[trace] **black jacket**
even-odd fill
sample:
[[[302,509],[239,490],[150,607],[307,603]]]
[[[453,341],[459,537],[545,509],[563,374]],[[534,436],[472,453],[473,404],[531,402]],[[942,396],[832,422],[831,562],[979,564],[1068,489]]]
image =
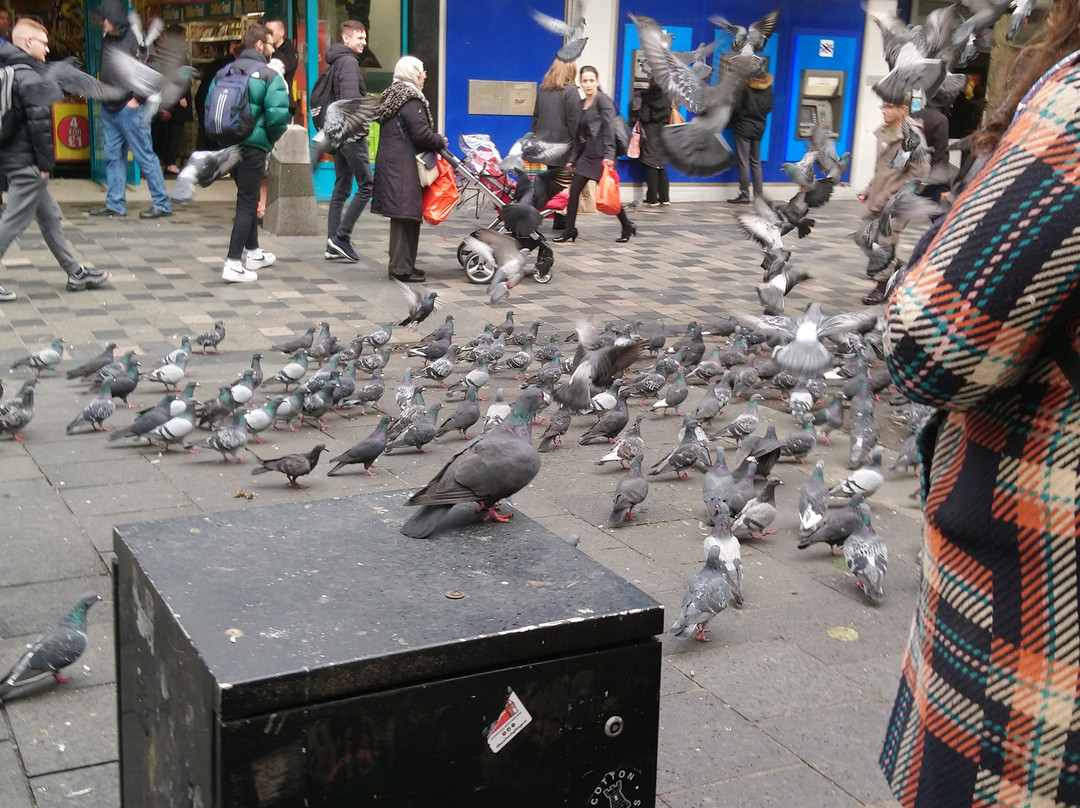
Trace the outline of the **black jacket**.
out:
[[[294,112],[296,103],[293,94],[293,82],[299,63],[298,53],[295,45],[289,39],[285,39],[280,46],[274,50],[273,57],[281,61],[284,68],[284,80],[289,94],[290,106],[290,113]]]
[[[29,105],[24,102],[24,89],[41,80],[40,64],[25,52],[7,42],[0,42],[0,67],[12,65],[25,65],[26,69],[15,69],[11,105],[13,134],[0,147],[0,173],[8,173],[15,170],[33,166],[42,171],[53,171],[55,160],[51,107]]]
[[[113,48],[134,57],[138,55],[138,41],[128,22],[126,5],[118,0],[104,0],[99,10],[100,15],[111,22],[118,32],[114,35],[105,34],[102,41],[100,73],[99,77],[102,82],[118,87],[123,87],[125,83],[112,70],[106,58],[106,53]],[[114,113],[122,109],[134,95],[130,93],[121,99],[113,101],[102,101],[102,106],[105,110]],[[140,103],[146,100],[140,98]]]
[[[398,87],[404,82],[394,82],[383,94],[384,103],[390,99],[388,115],[382,119],[375,168],[373,195],[371,201],[371,210],[389,217],[421,221],[423,209],[423,191],[418,176],[415,156],[419,152],[441,149],[444,144],[443,136],[434,130],[427,107],[419,97],[419,91]]]
[[[577,131],[582,110],[582,101],[576,85],[569,83],[559,90],[538,89],[530,130],[541,140],[552,143],[570,143]],[[548,164],[554,166],[561,166],[566,162],[566,158],[562,157]]]
[[[763,136],[766,126],[767,117],[773,106],[772,74],[767,74],[763,77],[750,78],[738,88],[734,102],[730,125],[736,136],[749,140],[760,140]]]
[[[342,43],[335,43],[329,47],[325,57],[331,74],[331,97],[332,101],[361,98],[366,95],[366,85],[364,75],[360,68],[360,56],[354,52]]]
[[[605,159],[614,161],[616,157],[615,146],[614,121],[615,113],[613,101],[602,91],[598,91],[592,105],[586,109],[582,100],[582,113],[574,142],[567,157],[567,162],[573,163],[575,173],[598,181],[604,173],[603,163]]]
[[[669,123],[672,103],[671,98],[656,83],[650,83],[649,87],[642,93],[638,120],[641,125],[643,138],[639,159],[644,164],[658,168],[666,168],[667,158],[661,140],[661,131]]]

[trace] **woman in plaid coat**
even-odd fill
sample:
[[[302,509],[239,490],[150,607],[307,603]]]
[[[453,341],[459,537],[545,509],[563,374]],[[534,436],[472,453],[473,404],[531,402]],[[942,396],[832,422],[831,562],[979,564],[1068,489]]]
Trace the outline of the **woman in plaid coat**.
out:
[[[993,152],[985,166],[954,203],[939,232],[886,302],[886,339],[892,376],[912,399],[941,408],[935,434],[924,437],[925,530],[919,603],[880,765],[904,808],[1080,807],[1080,511],[1080,398],[1066,371],[1080,349],[1080,0],[1056,0],[1041,37],[1021,54],[1010,86],[1016,88],[976,140]]]

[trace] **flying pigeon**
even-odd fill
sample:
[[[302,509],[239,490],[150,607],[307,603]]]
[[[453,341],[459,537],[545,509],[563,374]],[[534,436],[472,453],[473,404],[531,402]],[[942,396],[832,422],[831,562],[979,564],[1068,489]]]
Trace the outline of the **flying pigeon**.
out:
[[[193,199],[195,186],[207,187],[217,180],[229,175],[239,163],[242,157],[241,144],[234,144],[219,150],[210,151],[202,150],[193,152],[178,175],[170,197],[172,202],[180,204],[189,202]]]
[[[260,458],[252,453],[261,465],[251,471],[253,475],[276,471],[284,474],[287,478],[289,486],[300,489],[307,487],[297,482],[297,478],[309,474],[317,464],[321,453],[327,451],[327,447],[321,443],[314,446],[309,452],[292,454],[277,458],[267,459]]]
[[[410,285],[395,279],[397,285],[405,298],[409,308],[409,314],[398,325],[403,327],[408,326],[414,329],[429,316],[435,308],[441,308],[442,302],[438,300],[438,295],[434,292],[428,292],[423,286],[418,284]]]
[[[551,32],[566,38],[567,42],[556,52],[556,59],[568,63],[575,62],[581,55],[588,41],[588,37],[584,36],[585,24],[585,17],[580,17],[572,23],[547,15],[530,8],[527,13],[542,27]]]
[[[588,410],[596,387],[608,387],[614,378],[631,365],[640,353],[643,343],[639,341],[632,341],[622,345],[613,342],[611,345],[602,345],[598,340],[599,335],[595,327],[587,323],[580,323],[577,329],[578,343],[573,362],[573,371],[569,379],[560,383],[553,393],[554,399],[576,411]]]
[[[51,675],[58,684],[70,681],[60,671],[73,664],[81,657],[87,646],[87,612],[92,605],[101,600],[100,596],[92,591],[82,595],[70,611],[52,628],[38,638],[32,646],[0,681],[0,701],[6,699],[17,688]]]
[[[769,36],[775,31],[781,10],[776,9],[746,27],[730,22],[720,15],[712,15],[708,18],[711,23],[732,35],[731,50],[737,54],[735,58],[750,75],[761,71],[764,60],[756,55],[765,49]]]
[[[667,633],[680,639],[688,639],[692,636],[699,641],[706,642],[710,641],[706,636],[708,624],[712,618],[733,603],[734,599],[720,560],[721,548],[718,544],[710,546],[704,568],[694,575],[688,586],[682,602],[680,614]]]
[[[323,153],[336,153],[343,143],[358,134],[366,134],[370,124],[374,119],[379,103],[378,96],[353,99],[343,99],[332,102],[327,107],[323,121],[323,128],[318,131],[312,141],[311,159],[313,166]]]
[[[184,45],[181,40],[175,43],[169,43],[158,50],[154,67],[118,48],[105,49],[102,55],[103,62],[125,87],[138,97],[146,99],[143,105],[144,123],[148,124],[160,109],[169,109],[187,94],[196,71],[186,63]]]

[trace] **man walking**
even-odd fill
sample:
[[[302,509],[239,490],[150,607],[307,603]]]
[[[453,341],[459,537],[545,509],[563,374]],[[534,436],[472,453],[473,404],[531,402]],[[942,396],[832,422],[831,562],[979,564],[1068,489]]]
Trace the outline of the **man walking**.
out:
[[[61,229],[62,213],[48,186],[48,176],[55,163],[51,106],[32,102],[36,94],[26,91],[42,80],[36,69],[36,63],[44,63],[49,50],[47,29],[37,21],[26,18],[17,21],[11,32],[11,42],[0,42],[0,67],[14,67],[10,117],[13,126],[4,126],[3,141],[0,145],[0,172],[6,174],[9,183],[8,202],[0,217],[0,260],[14,241],[29,224],[31,218],[36,218],[46,244],[68,276],[67,289],[72,292],[98,288],[108,280],[108,272],[83,267],[73,255]],[[16,300],[16,293],[0,287],[0,301]]]
[[[360,259],[351,242],[351,233],[356,222],[370,200],[373,188],[373,179],[367,138],[365,133],[353,137],[342,145],[334,156],[335,181],[329,205],[327,240],[324,256],[328,259],[344,259],[355,263]],[[366,28],[360,21],[346,20],[340,26],[341,43],[335,43],[327,51],[326,58],[331,76],[331,101],[363,98],[366,94],[365,78],[360,68],[360,59],[367,42]],[[352,191],[354,179],[358,188],[346,208],[345,204]]]
[[[233,173],[237,189],[237,201],[228,252],[221,276],[225,282],[236,283],[254,282],[259,278],[256,270],[270,266],[275,262],[276,256],[259,248],[257,217],[260,186],[265,175],[268,154],[287,128],[289,121],[289,100],[283,77],[268,66],[267,56],[273,52],[266,26],[257,23],[247,27],[242,42],[243,50],[234,62],[221,69],[214,79],[208,93],[208,104],[214,97],[214,85],[232,71],[240,71],[246,76],[250,112],[254,121],[254,129],[241,143],[241,158]]]
[[[101,102],[106,166],[107,195],[105,205],[90,211],[91,216],[127,216],[126,198],[127,150],[130,149],[150,191],[153,207],[140,213],[140,219],[154,219],[171,215],[171,205],[158,159],[152,148],[150,125],[145,116],[141,101],[132,94],[125,99]],[[121,87],[126,85],[115,72],[105,53],[114,48],[137,58],[140,45],[127,20],[126,4],[118,0],[104,0],[99,10],[104,31],[100,77],[101,82]]]

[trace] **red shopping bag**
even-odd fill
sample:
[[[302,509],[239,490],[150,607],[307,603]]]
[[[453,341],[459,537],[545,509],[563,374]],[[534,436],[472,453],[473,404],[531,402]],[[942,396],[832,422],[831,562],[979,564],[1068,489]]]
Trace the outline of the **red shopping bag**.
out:
[[[599,212],[609,215],[617,215],[622,208],[619,193],[618,177],[613,165],[605,163],[604,172],[597,185],[596,200],[596,207]]]
[[[430,224],[437,225],[443,222],[447,218],[460,198],[453,169],[447,161],[441,156],[437,156],[437,163],[438,175],[431,185],[424,189],[423,202],[423,218]]]

